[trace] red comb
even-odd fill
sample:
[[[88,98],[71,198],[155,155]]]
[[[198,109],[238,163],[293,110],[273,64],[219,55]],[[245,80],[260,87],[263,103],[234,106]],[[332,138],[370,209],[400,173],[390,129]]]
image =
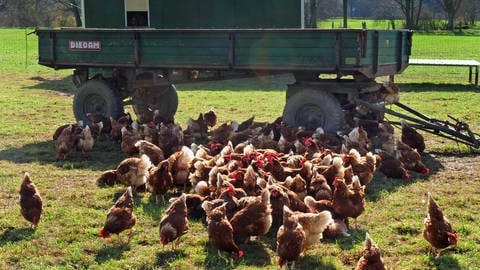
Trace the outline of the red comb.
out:
[[[234,193],[235,195],[236,191],[235,188],[231,185],[229,185],[228,188],[229,191]]]
[[[408,180],[410,177],[408,173],[406,171],[402,176],[403,180]]]
[[[238,259],[242,258],[244,254],[243,251],[238,251],[237,258]]]
[[[236,171],[235,170],[232,174],[233,179],[236,181],[239,180],[237,179],[238,175]]]
[[[429,176],[430,172],[430,170],[427,166],[424,170],[424,172],[423,172],[425,176]]]
[[[307,138],[306,137],[304,141],[307,146],[311,146],[313,141],[314,140],[310,137]]]
[[[301,165],[305,165],[304,164],[307,160],[307,158],[306,157],[302,157],[301,161]]]

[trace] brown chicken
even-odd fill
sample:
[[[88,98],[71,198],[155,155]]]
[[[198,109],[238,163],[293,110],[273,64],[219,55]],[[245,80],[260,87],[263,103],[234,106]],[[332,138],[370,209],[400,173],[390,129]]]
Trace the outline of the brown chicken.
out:
[[[146,180],[149,175],[149,168],[151,167],[151,163],[149,159],[146,155],[143,155],[139,158],[133,157],[125,159],[117,166],[116,171],[116,177],[118,182],[124,185],[128,186],[132,186],[134,190],[139,187],[145,184]]]
[[[205,113],[204,114],[204,119],[207,126],[212,127],[216,125],[217,120],[217,116],[213,108],[211,108]]]
[[[148,156],[153,165],[157,166],[159,163],[165,159],[165,157],[162,149],[154,144],[145,140],[140,140],[135,143],[135,146],[138,150],[140,155],[144,154]]]
[[[377,155],[374,156],[371,152],[366,153],[364,157],[361,157],[358,151],[354,149],[351,149],[348,155],[345,156],[344,159],[346,166],[350,165],[352,168],[354,174],[358,176],[360,181],[362,185],[367,185],[373,178],[376,169],[377,159],[380,157]]]
[[[65,159],[65,155],[69,152],[76,146],[77,138],[74,132],[73,126],[69,124],[69,126],[63,129],[60,134],[57,138],[56,140],[57,154],[57,160],[63,160]]]
[[[87,125],[82,131],[80,135],[79,136],[77,144],[77,149],[83,152],[90,152],[93,148],[95,141],[92,135],[92,133],[89,126]]]
[[[168,160],[163,160],[158,166],[153,168],[150,172],[148,177],[146,180],[146,189],[154,195],[155,195],[155,200],[158,205],[158,196],[162,194],[162,203],[164,200],[163,195],[171,188],[173,187],[173,178],[171,173],[169,169],[169,164]]]
[[[31,227],[35,229],[39,223],[43,210],[43,203],[40,195],[35,185],[31,179],[30,175],[26,172],[20,188],[20,201],[21,213],[25,219],[31,222]]]
[[[308,188],[308,194],[311,196],[316,200],[331,200],[332,198],[332,191],[325,178],[322,174],[317,173],[316,169],[315,171],[310,184]]]
[[[288,189],[296,193],[299,199],[303,201],[306,195],[306,182],[299,173],[294,177],[288,176],[283,183],[284,186]]]
[[[428,192],[428,198],[427,207],[428,209],[427,216],[424,221],[424,225],[423,234],[424,238],[430,243],[433,249],[436,254],[436,258],[439,257],[442,250],[450,246],[456,246],[458,239],[458,234],[453,232],[452,226],[447,218],[443,214],[441,210],[433,198],[430,192]]]
[[[266,186],[270,193],[270,201],[272,209],[272,223],[275,225],[280,225],[283,221],[283,207],[286,206],[290,207],[290,201],[288,197],[288,196],[283,188],[277,184],[270,184],[270,183]]]
[[[288,207],[284,205],[283,212],[283,225],[279,229],[277,233],[277,252],[279,257],[278,262],[281,269],[285,263],[287,264],[292,261],[292,269],[294,269],[295,262],[299,257],[303,250],[306,237],[304,230],[298,219]]]
[[[308,208],[309,208],[310,212],[317,213],[327,210],[331,212],[333,212],[333,202],[330,200],[324,200],[326,199],[320,200],[316,200],[312,197],[310,196],[306,196],[304,199],[304,201]]]
[[[188,232],[189,226],[187,217],[186,194],[183,193],[180,197],[171,200],[171,204],[165,213],[160,222],[159,229],[160,238],[163,245],[164,246],[172,241],[172,250],[175,250],[178,246],[180,237]]]
[[[378,247],[373,240],[372,240],[367,231],[365,238],[365,248],[363,252],[363,256],[359,260],[356,266],[355,270],[384,270],[386,269],[383,262],[380,251]]]
[[[234,215],[230,221],[233,228],[234,234],[235,237],[239,237],[260,236],[265,235],[269,230],[271,226],[272,222],[272,217],[271,213],[272,211],[270,201],[270,192],[266,189],[264,189],[259,196],[250,202],[243,208]]]
[[[174,185],[183,185],[185,189],[186,183],[191,183],[187,180],[190,173],[190,168],[191,164],[194,159],[194,155],[191,149],[185,146],[183,146],[180,151],[174,153],[167,159],[170,165],[170,169],[173,177]]]
[[[121,151],[125,153],[130,156],[137,155],[139,151],[139,150],[136,146],[136,142],[140,139],[139,136],[132,131],[128,130],[127,127],[122,127],[121,131],[122,135],[121,142]]]
[[[240,259],[243,255],[243,251],[241,251],[235,242],[233,238],[233,230],[232,226],[228,220],[226,216],[226,212],[225,203],[218,207],[214,208],[211,212],[208,217],[208,232],[209,240],[211,245],[218,249],[219,255],[221,257],[220,251],[229,252],[234,258]]]
[[[405,120],[401,121],[402,126],[402,130],[401,141],[414,149],[416,149],[419,154],[423,153],[425,149],[425,144],[423,136],[410,126],[409,126]]]
[[[365,205],[366,203],[364,198],[365,194],[365,186],[361,186],[357,177],[352,182],[353,188],[351,189],[346,185],[343,179],[335,178],[334,185],[335,189],[333,195],[333,202],[334,214],[339,217],[347,220],[348,217],[351,217],[355,219],[362,214],[365,210]]]
[[[317,167],[317,171],[322,174],[325,178],[329,186],[333,186],[334,179],[337,178],[344,178],[345,168],[343,165],[343,161],[341,157],[334,157],[331,165],[330,165],[326,167]]]
[[[110,117],[110,124],[111,128],[110,131],[110,135],[113,141],[117,143],[120,143],[122,139],[122,131],[121,131],[124,126],[124,125],[121,124],[116,120],[112,117]]]
[[[136,217],[133,211],[134,203],[133,199],[132,188],[128,187],[124,194],[121,196],[111,208],[108,213],[106,222],[103,228],[99,231],[99,236],[103,238],[108,238],[112,234],[119,234],[125,230],[130,229],[128,236],[129,236],[129,241],[133,235],[134,231],[134,226],[136,222]]]
[[[116,178],[116,170],[108,170],[106,171],[105,171],[97,178],[96,183],[98,186],[111,185],[109,186],[113,185],[118,182]]]
[[[389,154],[386,152],[380,152],[379,154],[381,158],[381,164],[379,167],[379,171],[381,171],[385,176],[395,178],[400,178],[406,180],[408,180],[410,177],[402,162],[393,156]]]
[[[404,165],[405,169],[410,170],[417,172],[422,173],[427,177],[430,173],[430,169],[421,161],[421,157],[419,153],[414,149],[409,146],[403,142],[397,141],[397,150],[399,151],[400,155],[399,159]]]

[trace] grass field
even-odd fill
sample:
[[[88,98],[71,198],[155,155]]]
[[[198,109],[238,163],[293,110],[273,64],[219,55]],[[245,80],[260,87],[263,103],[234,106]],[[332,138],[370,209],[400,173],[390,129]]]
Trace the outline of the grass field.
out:
[[[166,206],[157,207],[148,193],[140,192],[136,198],[134,211],[138,218],[135,235],[130,243],[114,238],[103,240],[96,236],[105,221],[106,212],[125,189],[120,186],[97,188],[95,180],[103,170],[114,168],[124,157],[118,146],[107,140],[99,141],[90,154],[74,153],[64,162],[55,161],[55,148],[51,136],[58,125],[74,122],[71,106],[73,89],[68,71],[56,71],[24,64],[8,57],[8,61],[0,61],[0,113],[2,120],[0,127],[0,243],[0,269],[225,269],[229,268],[209,244],[205,227],[200,220],[191,220],[189,233],[183,237],[178,252],[171,252],[169,247],[162,248],[158,235],[158,223]],[[477,153],[451,142],[427,135],[427,154],[422,158],[433,171],[429,178],[417,177],[409,181],[384,178],[379,174],[367,188],[367,210],[358,219],[358,228],[351,231],[351,238],[325,239],[297,263],[297,269],[352,269],[361,255],[365,232],[368,231],[381,250],[388,269],[477,269],[480,264],[480,235],[478,227],[480,201],[479,158]],[[231,120],[243,120],[254,114],[259,121],[271,121],[281,114],[285,99],[284,86],[293,80],[290,76],[277,76],[257,79],[179,85],[179,109],[176,116],[177,121],[185,126],[187,119],[214,106],[218,113],[220,123]],[[443,119],[449,113],[466,120],[475,132],[480,130],[479,90],[467,84],[467,71],[448,68],[435,71],[418,67],[410,67],[397,79],[402,90],[401,101],[429,115]],[[431,191],[460,236],[459,244],[436,260],[430,252],[428,244],[421,235],[425,215],[427,191]],[[28,229],[28,223],[21,217],[19,209],[19,188],[24,171],[29,171],[44,200],[45,213],[36,231]],[[234,267],[240,269],[276,269],[275,241],[272,233],[260,241],[240,245],[246,254],[242,260],[234,262]],[[414,55],[419,58],[430,50],[416,50],[416,42],[435,48],[440,45],[436,36],[429,38],[416,34],[414,41]],[[476,56],[465,49],[447,52],[453,58],[470,58]],[[5,35],[24,30],[0,30],[2,41]],[[479,52],[479,43],[469,39],[469,44]],[[457,37],[450,36],[449,41],[456,43]],[[22,47],[18,43],[11,50]]]

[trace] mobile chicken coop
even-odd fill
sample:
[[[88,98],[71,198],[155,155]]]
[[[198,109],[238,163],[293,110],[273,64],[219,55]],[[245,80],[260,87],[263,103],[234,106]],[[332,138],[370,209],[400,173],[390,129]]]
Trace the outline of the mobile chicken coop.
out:
[[[407,67],[411,48],[411,32],[406,30],[391,31],[356,29],[337,29],[325,30],[304,28],[305,6],[304,0],[140,0],[81,0],[83,27],[55,29],[38,28],[36,32],[39,38],[39,64],[58,69],[74,69],[73,78],[78,90],[75,95],[73,107],[76,119],[87,121],[86,113],[98,113],[115,117],[122,113],[124,104],[131,103],[140,121],[150,121],[153,110],[159,110],[163,117],[172,117],[176,112],[178,100],[174,83],[203,80],[214,80],[292,72],[296,80],[294,84],[288,86],[283,117],[287,125],[300,125],[312,128],[322,126],[328,133],[340,130],[349,114],[355,107],[355,99],[374,101],[381,86],[375,82],[375,77],[399,74]],[[334,74],[324,78],[323,74]]]

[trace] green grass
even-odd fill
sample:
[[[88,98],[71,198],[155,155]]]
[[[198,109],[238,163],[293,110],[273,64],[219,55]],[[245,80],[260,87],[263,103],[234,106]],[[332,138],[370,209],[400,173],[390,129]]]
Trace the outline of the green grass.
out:
[[[99,141],[90,154],[74,153],[64,162],[55,162],[55,149],[51,137],[57,126],[74,121],[71,107],[73,86],[67,71],[57,71],[31,66],[26,69],[16,62],[0,62],[0,113],[2,120],[0,127],[0,238],[0,269],[156,269],[224,269],[228,267],[209,244],[205,226],[198,220],[191,220],[191,231],[183,237],[178,252],[171,252],[168,247],[163,248],[158,238],[158,224],[165,207],[155,205],[149,194],[141,192],[136,198],[134,211],[138,219],[135,235],[130,243],[115,238],[103,240],[95,236],[103,225],[108,210],[125,188],[120,186],[100,188],[95,185],[95,180],[103,170],[115,167],[124,157],[118,146],[107,140]],[[358,228],[352,230],[349,238],[327,239],[319,244],[297,263],[298,269],[352,269],[361,254],[365,231],[369,232],[381,249],[388,269],[472,269],[480,264],[480,234],[478,230],[480,199],[479,167],[480,158],[466,148],[426,134],[428,151],[435,155],[426,155],[424,159],[433,172],[429,178],[416,177],[410,181],[383,178],[379,174],[367,188],[367,210],[358,220]],[[285,85],[292,82],[291,76],[277,76],[257,79],[178,85],[180,102],[176,120],[184,126],[189,117],[194,117],[212,107],[218,111],[220,123],[231,120],[242,120],[254,115],[258,121],[271,121],[281,114],[285,99]],[[475,132],[480,130],[478,89],[466,84],[465,70],[454,76],[451,69],[445,69],[439,77],[427,70],[412,71],[410,66],[407,71],[398,77],[402,91],[401,101],[429,115],[443,119],[449,113],[466,120]],[[439,259],[435,260],[421,234],[426,205],[426,191],[431,191],[461,237],[458,246],[448,251]],[[45,213],[36,232],[28,229],[28,223],[21,217],[18,204],[21,179],[24,171],[29,171],[45,202]],[[245,258],[233,263],[237,269],[277,269],[273,232],[260,241],[240,245],[245,252]],[[451,52],[457,57],[465,56],[461,52]],[[176,195],[172,191],[167,197]]]

